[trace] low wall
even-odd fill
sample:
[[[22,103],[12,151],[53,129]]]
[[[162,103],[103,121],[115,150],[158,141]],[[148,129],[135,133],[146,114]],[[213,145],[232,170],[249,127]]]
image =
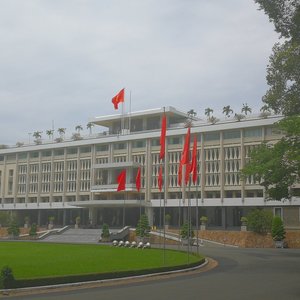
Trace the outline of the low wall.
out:
[[[213,241],[221,243],[233,245],[246,248],[274,248],[274,242],[272,239],[271,234],[258,234],[253,232],[231,231],[221,231],[206,230],[202,231],[199,231],[199,238]],[[288,248],[300,248],[300,231],[286,231],[286,237],[285,241]]]

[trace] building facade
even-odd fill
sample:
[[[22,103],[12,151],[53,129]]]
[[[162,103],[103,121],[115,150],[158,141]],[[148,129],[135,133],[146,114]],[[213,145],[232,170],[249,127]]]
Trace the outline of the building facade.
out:
[[[267,118],[249,117],[240,121],[226,120],[213,124],[188,115],[172,107],[142,111],[123,115],[116,115],[92,118],[91,123],[106,130],[83,138],[77,135],[75,139],[69,140],[61,138],[54,141],[35,140],[35,144],[21,145],[0,150],[0,211],[15,212],[20,221],[29,215],[30,220],[41,225],[46,225],[50,216],[54,216],[56,225],[65,225],[74,224],[76,216],[80,216],[82,225],[89,226],[101,226],[104,222],[113,227],[121,227],[125,225],[136,226],[141,212],[147,213],[151,225],[161,225],[163,205],[171,218],[171,225],[178,226],[186,217],[190,206],[192,222],[196,225],[196,216],[208,216],[208,226],[212,228],[236,228],[240,226],[240,218],[248,213],[253,208],[259,207],[271,210],[282,217],[287,228],[300,228],[300,200],[298,196],[286,201],[266,201],[263,187],[251,177],[241,181],[240,171],[249,159],[249,152],[263,142],[275,143],[283,136],[274,129],[274,124],[282,118],[275,115]],[[191,136],[197,135],[198,178],[196,184],[184,187],[178,185],[178,171],[188,119],[191,124]],[[163,163],[159,160],[161,121],[164,112],[167,117],[166,157]],[[126,168],[126,191],[117,192],[117,175]],[[164,192],[160,192],[158,186],[158,173],[161,165],[164,170]],[[135,184],[136,172],[141,166],[141,191],[137,192]]]

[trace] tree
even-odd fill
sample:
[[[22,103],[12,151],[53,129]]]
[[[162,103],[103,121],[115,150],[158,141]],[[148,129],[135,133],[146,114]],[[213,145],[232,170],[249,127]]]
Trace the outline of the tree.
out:
[[[255,0],[259,5],[269,17],[270,21],[274,23],[276,32],[280,33],[280,36],[285,38],[282,43],[276,43],[273,48],[273,52],[270,57],[269,64],[267,68],[267,82],[270,87],[269,89],[263,98],[265,105],[277,114],[282,114],[286,116],[296,115],[300,114],[300,42],[300,3],[296,0]]]
[[[285,236],[285,231],[282,220],[279,216],[275,216],[272,221],[272,225],[271,234],[274,241],[280,241],[284,240]]]
[[[57,130],[61,138],[63,137],[66,131],[66,128],[58,128]]]
[[[38,236],[37,235],[37,227],[36,223],[32,223],[32,224],[29,231],[29,235],[32,237]]]
[[[88,128],[86,129],[89,129],[90,136],[92,133],[92,127],[94,127],[94,124],[90,122],[89,122],[86,127]]]
[[[249,111],[250,114],[252,111],[252,110],[248,105],[247,103],[243,103],[243,106],[241,110],[242,114],[244,111],[245,115],[247,115]]]
[[[20,232],[20,231],[19,227],[17,223],[13,218],[10,223],[8,228],[7,229],[7,233],[14,238],[17,238],[19,236]]]
[[[84,128],[80,125],[77,125],[75,128],[76,131],[78,131],[76,132],[80,134],[80,131],[84,130],[82,129]]]
[[[41,144],[41,140],[42,134],[41,136],[42,132],[40,131],[36,131],[33,133],[33,137],[35,138],[35,143],[37,144]]]
[[[191,227],[192,227],[191,224],[190,225],[187,221],[185,222],[184,223],[181,228],[180,234],[183,239],[193,238],[194,236],[194,232]]]
[[[146,214],[142,214],[138,222],[136,230],[136,235],[140,237],[148,237],[149,235],[150,228],[148,218]]]
[[[212,113],[213,113],[213,109],[209,108],[206,108],[205,110],[205,114],[209,119]]]
[[[286,134],[282,139],[274,145],[263,144],[250,153],[250,162],[246,165],[242,171],[243,178],[252,174],[256,181],[260,182],[260,185],[265,187],[267,199],[280,200],[284,198],[289,199],[293,196],[294,190],[290,188],[294,183],[299,182],[300,176],[300,117],[298,116],[286,118],[279,122],[278,127]]]
[[[110,233],[108,224],[104,223],[102,227],[102,231],[101,236],[102,240],[105,240],[109,238],[110,237]]]
[[[261,147],[250,153],[250,162],[242,171],[244,176],[250,175],[254,175],[266,189],[268,199],[273,199],[292,198],[294,191],[291,186],[299,181],[300,175],[300,134],[299,130],[300,124],[300,45],[300,5],[299,1],[291,0],[255,0],[269,17],[270,21],[274,23],[275,29],[281,36],[285,38],[282,43],[276,43],[273,48],[273,52],[270,58],[270,63],[267,68],[267,82],[270,87],[263,98],[263,105],[262,109],[265,111],[273,111],[277,114],[284,114],[284,119],[277,124],[279,130],[286,135],[274,145],[263,144]]]
[[[223,109],[223,115],[224,113],[226,117],[230,117],[231,114],[233,114],[233,110],[231,109],[230,105],[226,105],[228,106],[224,106]]]
[[[273,219],[272,212],[270,211],[258,209],[253,209],[247,216],[248,224],[248,228],[252,231],[258,233],[265,233],[270,232],[272,223],[272,217]]]
[[[53,139],[54,130],[46,130],[46,134],[47,134],[50,140],[51,136]]]
[[[197,114],[198,113],[193,110],[195,109],[190,109],[187,113],[187,115],[191,118],[196,117]]]

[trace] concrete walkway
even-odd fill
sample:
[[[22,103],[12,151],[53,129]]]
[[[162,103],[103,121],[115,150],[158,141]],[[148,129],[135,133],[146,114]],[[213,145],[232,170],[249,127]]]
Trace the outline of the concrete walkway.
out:
[[[43,242],[48,242],[67,243],[86,243],[93,244],[98,243],[100,238],[101,238],[101,234],[102,230],[100,229],[69,229],[67,230],[61,234],[57,235],[58,234],[51,235],[40,241]]]

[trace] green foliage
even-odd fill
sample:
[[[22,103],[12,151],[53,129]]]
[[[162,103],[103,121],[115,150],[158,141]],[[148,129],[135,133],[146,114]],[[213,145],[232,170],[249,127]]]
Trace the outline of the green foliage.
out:
[[[272,221],[272,227],[271,231],[272,237],[274,241],[280,241],[284,240],[285,236],[285,231],[282,220],[281,219],[279,216],[275,216]]]
[[[171,220],[171,215],[170,214],[166,214],[165,217],[165,223],[169,225]]]
[[[103,238],[108,238],[110,237],[110,233],[108,224],[104,223],[102,227],[102,231],[101,236]]]
[[[180,235],[183,239],[187,239],[188,237],[193,238],[194,236],[194,232],[191,227],[192,227],[191,224],[190,225],[187,221],[185,222],[184,223],[181,228]]]
[[[29,235],[33,237],[36,236],[37,236],[37,225],[34,223],[32,223],[29,231]]]
[[[292,117],[286,118],[278,123],[278,129],[282,131],[285,135],[281,140],[274,145],[263,144],[259,147],[250,153],[251,161],[243,168],[242,173],[243,177],[251,175],[266,189],[267,199],[280,200],[285,198],[290,199],[293,195],[293,189],[290,188],[293,184],[299,181],[300,177],[300,116],[294,116]]]
[[[273,217],[271,212],[266,210],[254,209],[247,216],[248,222],[248,226],[249,230],[250,230],[257,233],[265,233],[270,232],[272,224],[272,219]]]
[[[245,225],[248,224],[248,220],[247,217],[243,216],[242,216],[240,220],[244,226]]]
[[[206,224],[208,221],[208,217],[206,216],[201,216],[200,219],[201,224]]]
[[[146,214],[142,214],[140,220],[138,222],[136,230],[136,235],[140,237],[148,237],[149,235],[150,228],[148,218]]]
[[[255,2],[259,4],[260,8],[267,14],[271,22],[273,22],[275,29],[281,36],[285,38],[283,44],[276,43],[273,48],[273,52],[270,58],[270,62],[267,68],[267,82],[270,87],[263,99],[265,105],[264,107],[272,110],[277,114],[284,114],[285,116],[300,115],[300,58],[300,2],[295,0],[290,1],[286,0],[255,0]]]
[[[15,280],[12,269],[8,266],[4,266],[1,270],[0,277],[0,288],[5,288],[5,289],[14,287]]]
[[[8,212],[2,211],[0,213],[0,224],[3,226],[5,226],[9,225],[10,221],[10,216]]]
[[[7,227],[7,231],[9,235],[14,237],[18,237],[20,233],[20,231],[19,227],[17,223],[13,218],[10,223],[8,229]]]

